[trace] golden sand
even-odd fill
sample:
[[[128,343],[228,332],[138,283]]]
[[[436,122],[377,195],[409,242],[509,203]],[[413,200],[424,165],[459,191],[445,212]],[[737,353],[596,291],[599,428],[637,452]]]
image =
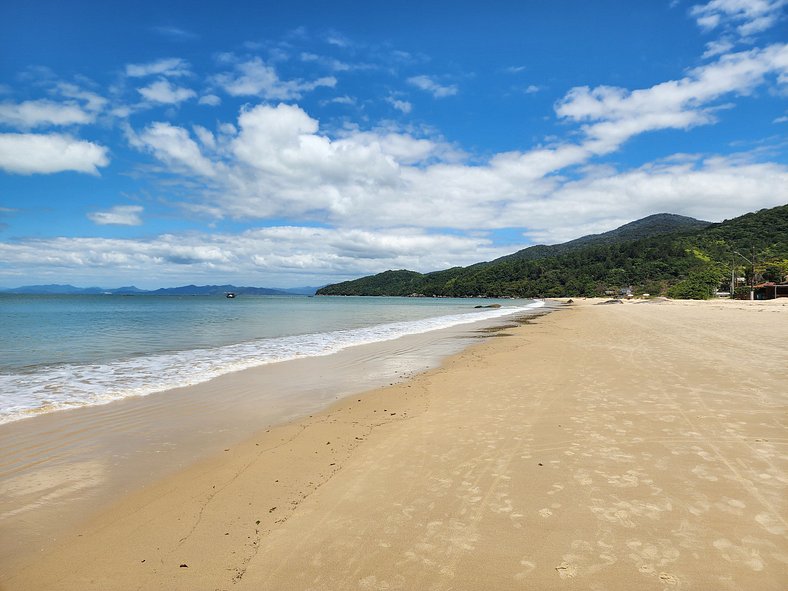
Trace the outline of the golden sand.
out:
[[[0,581],[2,589],[278,589],[645,589],[785,590],[788,586],[787,489],[788,301],[633,303],[605,306],[583,301],[490,338],[405,383],[346,399],[319,415],[271,429],[227,451],[132,494],[64,538],[55,549]]]

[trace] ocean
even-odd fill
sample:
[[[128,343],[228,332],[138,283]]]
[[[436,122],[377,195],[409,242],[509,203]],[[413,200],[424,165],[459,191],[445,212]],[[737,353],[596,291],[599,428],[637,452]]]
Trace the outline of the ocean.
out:
[[[0,423],[7,423],[44,413],[76,407],[98,405],[133,396],[142,396],[178,387],[194,385],[234,371],[294,359],[329,355],[347,348],[519,313],[541,306],[542,302],[530,300],[268,296],[240,296],[234,299],[207,296],[33,295],[0,294]],[[501,308],[475,308],[498,303]]]

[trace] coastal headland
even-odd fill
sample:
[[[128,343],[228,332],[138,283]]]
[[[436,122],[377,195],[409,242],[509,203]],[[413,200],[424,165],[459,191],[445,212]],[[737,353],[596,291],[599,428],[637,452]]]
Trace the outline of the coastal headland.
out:
[[[403,382],[340,400],[323,412],[265,429],[245,441],[128,494],[61,537],[46,553],[3,571],[2,590],[43,589],[696,589],[784,589],[788,580],[788,455],[786,447],[788,301],[647,301],[610,305],[583,299],[545,316],[505,326],[434,368]]]

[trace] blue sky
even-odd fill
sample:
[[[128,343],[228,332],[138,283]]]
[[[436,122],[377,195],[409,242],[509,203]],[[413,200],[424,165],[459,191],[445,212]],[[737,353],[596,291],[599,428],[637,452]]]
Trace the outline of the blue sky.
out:
[[[427,271],[492,259],[535,243],[554,243],[606,230],[653,213],[670,212],[716,221],[788,202],[788,106],[787,0],[634,1],[402,2],[143,2],[33,2],[0,4],[0,288],[37,283],[155,287],[199,282],[273,286],[318,285],[396,268]]]

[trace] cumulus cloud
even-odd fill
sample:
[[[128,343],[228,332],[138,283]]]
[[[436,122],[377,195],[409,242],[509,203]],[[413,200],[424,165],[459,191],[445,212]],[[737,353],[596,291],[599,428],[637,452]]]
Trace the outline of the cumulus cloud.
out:
[[[67,272],[71,277],[89,269],[94,273],[109,269],[137,280],[143,276],[156,283],[173,282],[180,276],[191,281],[203,276],[206,281],[215,281],[217,276],[240,277],[245,281],[261,284],[283,281],[303,282],[306,275],[316,283],[335,281],[376,272],[383,268],[409,268],[424,271],[478,262],[479,257],[490,259],[509,253],[506,249],[494,246],[485,237],[465,237],[448,234],[430,234],[418,229],[402,228],[375,231],[371,230],[316,228],[296,226],[279,226],[253,229],[237,234],[164,234],[148,240],[85,238],[58,238],[0,243],[0,260],[11,266],[24,266],[33,272],[48,273]]]
[[[46,100],[36,100],[19,103],[0,103],[0,123],[19,129],[28,129],[45,126],[55,126],[78,125],[89,123],[93,121],[95,116],[75,104],[67,104]]]
[[[142,206],[137,206],[129,205],[127,206],[116,206],[106,211],[100,211],[88,213],[87,216],[90,220],[99,225],[114,225],[137,226],[142,224],[141,214],[144,209]]]
[[[211,150],[215,149],[217,147],[216,138],[212,132],[206,128],[198,125],[193,126],[193,130],[195,134],[198,138],[201,144],[205,147]]]
[[[553,193],[550,200],[540,203],[538,207],[524,203],[513,206],[513,216],[528,217],[530,225],[529,237],[538,242],[559,242],[577,237],[581,233],[608,231],[626,222],[657,212],[675,213],[712,221],[723,221],[754,210],[785,204],[788,200],[788,167],[780,164],[740,161],[734,158],[710,157],[696,162],[652,163],[636,169],[622,172],[611,171],[607,174],[566,183]],[[586,223],[585,230],[579,230],[575,224],[578,219]],[[573,220],[567,220],[561,213],[573,211]]]
[[[707,208],[717,194],[728,194],[719,188],[733,178],[748,179],[748,202],[740,210],[786,202],[788,195],[772,182],[783,174],[782,168],[744,168],[729,162],[724,169],[687,171],[682,177],[677,170],[644,169],[617,185],[618,172],[599,171],[585,178],[597,184],[582,187],[592,192],[607,178],[605,189],[611,196],[606,205],[602,198],[596,209],[572,188],[580,186],[556,174],[570,167],[586,164],[596,156],[616,150],[630,137],[658,129],[683,129],[713,121],[712,102],[727,94],[751,92],[771,74],[781,73],[788,63],[786,46],[778,45],[766,49],[725,56],[714,63],[692,71],[684,78],[637,91],[607,87],[573,89],[556,106],[557,115],[582,127],[581,141],[494,155],[487,163],[469,164],[455,149],[443,142],[394,130],[346,130],[333,138],[321,131],[319,122],[295,105],[246,107],[240,114],[237,127],[225,123],[220,130],[221,142],[205,129],[194,129],[206,153],[185,130],[160,122],[139,136],[146,148],[165,164],[212,178],[213,185],[195,206],[219,215],[251,219],[300,216],[345,227],[356,225],[442,227],[470,230],[522,226],[541,239],[564,238],[566,233],[583,225],[581,217],[592,227],[620,221],[620,202],[640,202],[644,215],[657,208],[679,213],[684,188],[697,185],[713,188],[709,193],[697,196],[697,202]],[[666,184],[675,188],[676,202],[664,201],[644,186]],[[567,209],[581,213],[564,229],[560,221]],[[637,198],[626,192],[631,186],[641,186],[643,197]]]
[[[108,103],[108,100],[94,92],[81,88],[75,84],[62,82],[56,85],[57,92],[64,97],[84,102],[85,109],[93,113],[98,112],[104,109]]]
[[[788,71],[788,44],[776,44],[765,48],[725,55],[715,62],[692,70],[686,77],[658,84],[649,88],[631,91],[623,88],[603,86],[593,88],[575,87],[555,106],[558,117],[578,122],[589,122],[583,129],[588,138],[586,146],[596,153],[607,153],[618,148],[624,141],[637,134],[662,129],[684,129],[713,122],[715,118],[709,103],[732,93],[747,94],[763,83],[767,75],[785,76]]]
[[[719,28],[735,30],[742,37],[748,37],[764,31],[772,27],[784,16],[783,12],[788,0],[713,0],[705,4],[692,6],[690,13],[695,19],[698,25],[705,30],[711,30]]]
[[[109,160],[107,148],[91,142],[76,139],[68,135],[52,133],[53,134],[0,134],[0,169],[10,173],[27,175],[36,173],[47,174],[66,171],[74,171],[97,175],[99,167],[108,166]]]
[[[186,88],[172,85],[168,80],[159,80],[146,87],[137,89],[140,94],[147,100],[155,103],[166,104],[178,104],[197,95],[193,90]]]
[[[214,164],[202,154],[199,146],[190,136],[187,130],[162,122],[156,122],[144,129],[142,133],[132,139],[133,144],[150,152],[161,161],[181,172],[196,173],[205,177],[213,177],[216,173]]]
[[[335,87],[337,82],[335,77],[324,77],[311,81],[299,80],[281,80],[273,67],[265,63],[260,58],[256,57],[248,61],[236,64],[233,72],[224,73],[215,77],[215,82],[232,96],[257,96],[272,100],[291,100],[300,98],[306,93],[321,87]]]
[[[191,131],[166,123],[150,124],[133,141],[176,172],[202,176],[208,189],[190,192],[194,200],[183,205],[213,216],[255,220],[275,217],[308,220],[343,228],[452,228],[458,232],[520,227],[535,240],[553,242],[577,237],[579,232],[603,231],[659,210],[715,219],[788,202],[785,165],[703,158],[690,162],[655,163],[629,172],[597,167],[591,175],[577,168],[591,164],[596,156],[612,153],[631,137],[659,129],[684,129],[714,122],[720,100],[752,92],[785,74],[788,67],[788,45],[776,44],[766,48],[726,55],[679,78],[642,89],[604,87],[572,89],[555,107],[557,116],[580,131],[575,142],[566,141],[533,149],[496,154],[484,162],[472,162],[442,140],[394,128],[363,130],[351,128],[330,134],[322,130],[318,121],[298,106],[286,104],[243,107],[234,126],[225,121],[213,131],[195,126]],[[570,221],[566,211],[576,212]]]
[[[187,61],[180,58],[165,58],[156,61],[144,64],[127,64],[125,71],[127,76],[132,77],[145,77],[153,75],[172,77],[179,77],[191,75],[190,67]]]
[[[96,93],[72,83],[60,82],[52,85],[48,93],[59,100],[44,99],[30,100],[19,103],[8,101],[0,103],[0,124],[18,129],[27,130],[43,127],[56,126],[84,125],[95,122],[100,113],[107,107],[108,100]]]
[[[429,76],[424,75],[414,76],[415,77],[408,78],[407,82],[413,86],[429,93],[433,95],[434,98],[442,98],[455,95],[458,93],[458,87],[455,85],[442,85]]]

